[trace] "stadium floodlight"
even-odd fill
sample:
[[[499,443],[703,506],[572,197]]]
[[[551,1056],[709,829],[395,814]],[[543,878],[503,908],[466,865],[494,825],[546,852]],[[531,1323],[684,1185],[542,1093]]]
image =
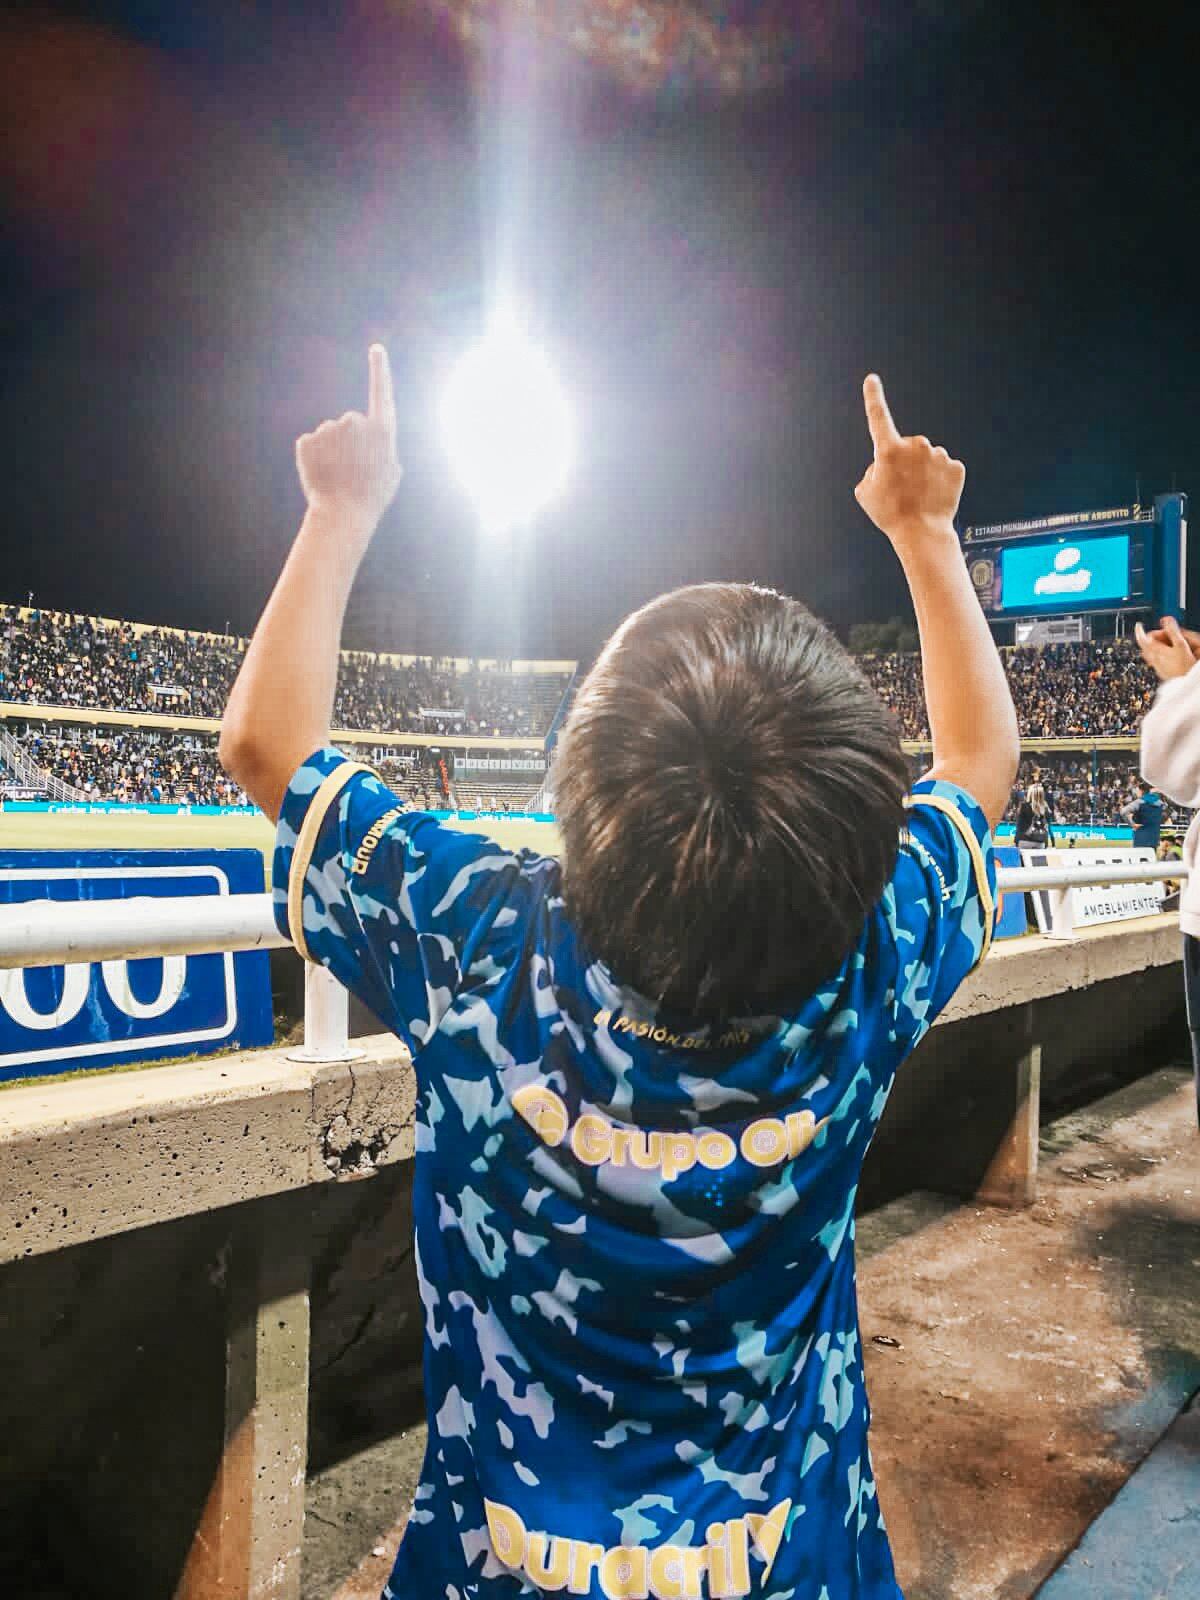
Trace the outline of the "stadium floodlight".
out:
[[[565,395],[542,349],[524,340],[511,322],[498,325],[480,344],[467,352],[453,369],[442,396],[441,421],[446,447],[454,470],[477,509],[485,530],[501,534],[528,522],[564,488],[572,455],[572,425]]]

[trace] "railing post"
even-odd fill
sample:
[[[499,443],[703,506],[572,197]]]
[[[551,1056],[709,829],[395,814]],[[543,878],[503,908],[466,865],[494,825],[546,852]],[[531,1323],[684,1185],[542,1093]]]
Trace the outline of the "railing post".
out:
[[[175,1593],[177,1600],[300,1600],[308,1414],[310,1232],[287,1221],[292,1214],[281,1202],[260,1201],[257,1214],[237,1221],[227,1255],[227,1313],[223,1447],[211,1490]]]
[[[1009,1120],[977,1192],[978,1199],[986,1204],[1015,1209],[1032,1205],[1037,1197],[1040,1115],[1041,1045],[1034,1037],[1034,1005],[1029,1002],[1020,1023],[1016,1041],[1018,1053],[1010,1068],[1011,1076],[1004,1086],[1008,1095]]]
[[[302,1047],[289,1052],[289,1059],[316,1064],[347,1062],[363,1057],[363,1050],[349,1042],[349,993],[325,967],[312,963],[305,963],[304,1042]]]

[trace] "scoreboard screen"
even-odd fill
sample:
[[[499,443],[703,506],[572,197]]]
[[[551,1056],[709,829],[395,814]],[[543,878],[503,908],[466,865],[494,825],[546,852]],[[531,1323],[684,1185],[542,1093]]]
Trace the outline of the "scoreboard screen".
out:
[[[999,552],[999,609],[1005,613],[1047,609],[1058,611],[1106,604],[1116,610],[1130,601],[1131,537],[1125,533],[1105,537],[1010,545]]]
[[[1187,544],[1187,495],[1174,492],[1156,497],[1152,505],[1132,505],[966,529],[961,537],[972,583],[985,614],[996,621],[1132,611],[1194,619],[1200,590],[1200,548],[1194,554]]]

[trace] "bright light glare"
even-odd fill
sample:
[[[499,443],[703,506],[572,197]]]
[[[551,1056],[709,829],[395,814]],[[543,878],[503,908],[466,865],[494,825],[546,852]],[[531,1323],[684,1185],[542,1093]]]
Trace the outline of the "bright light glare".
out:
[[[501,533],[528,522],[563,489],[570,465],[573,429],[565,396],[543,353],[508,331],[494,334],[463,356],[451,375],[443,395],[441,421],[451,462],[488,532]]]

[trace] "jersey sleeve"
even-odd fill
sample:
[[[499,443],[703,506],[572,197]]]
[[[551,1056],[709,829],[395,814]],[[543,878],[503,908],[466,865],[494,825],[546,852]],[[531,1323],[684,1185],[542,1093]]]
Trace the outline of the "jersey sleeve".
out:
[[[324,965],[416,1053],[432,1036],[459,991],[471,984],[473,962],[489,967],[484,951],[498,927],[507,946],[518,932],[521,868],[516,857],[485,837],[444,827],[428,813],[407,811],[377,775],[329,747],[314,754],[295,774],[285,796],[278,825],[273,863],[273,895],[276,924],[307,960]]]
[[[896,1042],[910,1050],[933,1023],[967,975],[988,953],[994,928],[996,891],[995,858],[991,835],[981,809],[966,791],[943,781],[923,780],[915,786],[908,800],[908,821],[893,877],[879,905],[881,946],[893,954],[888,1000]]]

